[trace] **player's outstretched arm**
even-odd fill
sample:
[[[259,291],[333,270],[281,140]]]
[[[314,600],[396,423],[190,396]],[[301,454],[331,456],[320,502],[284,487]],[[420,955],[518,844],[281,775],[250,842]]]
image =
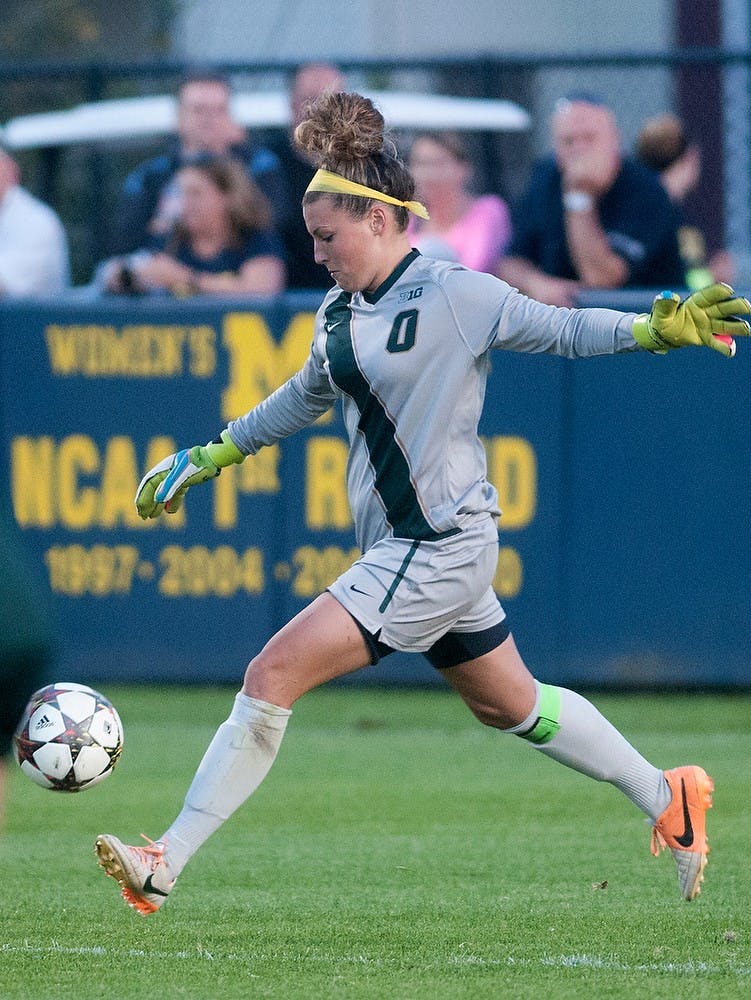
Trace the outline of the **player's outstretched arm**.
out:
[[[728,284],[716,283],[694,293],[682,301],[676,293],[666,291],[655,297],[650,314],[639,315],[634,322],[632,331],[634,338],[642,347],[654,353],[664,353],[670,349],[693,345],[710,347],[726,357],[735,355],[735,337],[751,335],[751,325],[740,316],[751,314],[751,303],[745,298],[736,295]]]
[[[223,467],[241,463],[246,457],[236,446],[225,429],[218,438],[204,446],[197,446],[169,455],[148,471],[141,481],[136,493],[135,502],[139,516],[143,519],[157,518],[164,511],[174,514],[179,508],[185,494],[190,487],[218,476]]]

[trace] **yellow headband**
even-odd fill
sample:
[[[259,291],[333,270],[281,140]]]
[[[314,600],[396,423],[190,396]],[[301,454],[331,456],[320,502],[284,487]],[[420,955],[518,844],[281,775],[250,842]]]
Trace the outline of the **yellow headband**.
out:
[[[405,208],[417,216],[425,220],[429,219],[429,213],[423,204],[417,201],[402,201],[377,190],[352,181],[342,176],[324,169],[318,169],[305,192],[316,192],[346,194],[371,198],[393,205]]]

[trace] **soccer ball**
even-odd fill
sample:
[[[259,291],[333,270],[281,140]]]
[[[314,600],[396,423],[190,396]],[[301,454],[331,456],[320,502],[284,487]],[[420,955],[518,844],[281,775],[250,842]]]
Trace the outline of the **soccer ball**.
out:
[[[14,735],[15,756],[23,772],[42,787],[57,791],[78,792],[99,783],[110,774],[121,754],[123,742],[123,728],[116,709],[102,694],[85,685],[74,683],[55,683],[42,688],[32,695]]]

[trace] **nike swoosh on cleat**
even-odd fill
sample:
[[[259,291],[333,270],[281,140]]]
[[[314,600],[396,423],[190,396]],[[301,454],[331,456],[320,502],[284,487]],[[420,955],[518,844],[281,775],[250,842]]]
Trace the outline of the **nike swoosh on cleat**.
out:
[[[694,838],[693,829],[688,806],[685,787],[685,782],[683,778],[681,780],[682,802],[684,821],[684,831],[682,835],[675,838],[676,842],[686,849],[693,844]]]
[[[150,874],[144,882],[143,891],[146,892],[162,896],[167,897],[169,893],[161,890],[153,885],[152,880],[152,875]]]

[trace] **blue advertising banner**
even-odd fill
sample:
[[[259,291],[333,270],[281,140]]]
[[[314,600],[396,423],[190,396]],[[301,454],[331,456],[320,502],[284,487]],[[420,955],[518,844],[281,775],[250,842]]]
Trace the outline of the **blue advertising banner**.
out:
[[[246,663],[272,634],[330,583],[357,556],[345,489],[346,444],[339,411],[196,490],[180,513],[144,524],[134,511],[133,496],[144,471],[171,451],[211,439],[232,419],[265,397],[303,363],[311,343],[316,297],[289,294],[267,307],[232,301],[113,300],[11,303],[0,306],[2,441],[8,511],[53,617],[60,677],[82,681],[240,681]],[[751,354],[742,344],[733,363],[695,350],[658,358],[642,354],[577,362],[496,352],[481,426],[491,478],[500,491],[503,509],[496,587],[524,657],[540,678],[578,684],[738,685],[751,683],[749,601],[751,594],[751,534],[748,521],[750,435],[746,410]],[[355,676],[384,683],[436,683],[436,677],[422,657],[398,654]]]

